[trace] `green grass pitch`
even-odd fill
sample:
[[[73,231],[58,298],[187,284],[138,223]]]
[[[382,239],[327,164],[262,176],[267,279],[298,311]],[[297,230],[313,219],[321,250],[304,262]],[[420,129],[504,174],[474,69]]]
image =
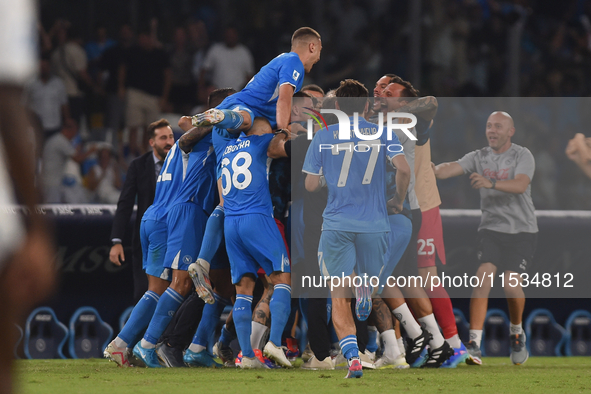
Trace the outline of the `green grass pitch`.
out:
[[[591,393],[591,357],[567,357],[530,358],[524,366],[513,366],[508,358],[485,358],[483,366],[460,365],[457,369],[426,370],[422,369],[398,370],[364,370],[364,378],[344,380],[345,370],[325,371],[305,371],[298,368],[290,370],[252,370],[224,369],[218,370],[194,368],[165,369],[117,368],[114,363],[99,359],[79,360],[20,360],[15,364],[18,375],[16,393],[152,393],[156,394],[207,393],[243,394],[250,393],[356,393],[367,394],[390,393],[528,393]]]

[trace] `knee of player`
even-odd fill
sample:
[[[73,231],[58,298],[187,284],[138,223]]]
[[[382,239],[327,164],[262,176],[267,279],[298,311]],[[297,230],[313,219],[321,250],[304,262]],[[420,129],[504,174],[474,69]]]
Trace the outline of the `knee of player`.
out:
[[[187,278],[178,278],[177,280],[173,280],[170,286],[171,288],[184,297],[185,297],[190,293],[192,286],[192,282],[189,276],[185,277]]]
[[[291,286],[291,275],[290,273],[280,272],[279,271],[272,273],[270,276],[271,281],[273,285],[284,284]]]

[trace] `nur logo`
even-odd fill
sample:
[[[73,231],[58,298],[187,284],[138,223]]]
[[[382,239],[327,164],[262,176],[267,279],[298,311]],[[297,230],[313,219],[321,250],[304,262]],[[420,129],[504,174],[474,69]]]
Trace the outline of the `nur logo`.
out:
[[[335,109],[321,109],[320,112],[308,107],[303,108],[311,112],[304,112],[304,114],[309,115],[312,119],[308,119],[307,126],[307,137],[309,141],[313,139],[313,119],[320,128],[328,128],[326,121],[321,114],[333,114],[337,117],[339,127],[338,140],[350,140],[352,131],[356,137],[362,140],[371,141],[380,138],[383,132],[384,127],[379,127],[376,134],[368,134],[364,133],[359,130],[359,115],[356,111],[353,115],[352,123],[347,114],[342,111]],[[417,119],[414,114],[401,112],[388,112],[386,115],[386,127],[387,139],[392,141],[392,136],[393,130],[398,129],[402,131],[409,139],[416,141],[417,139],[410,130],[417,124]],[[378,120],[377,125],[384,125],[384,113],[380,112],[378,115]],[[406,118],[412,121],[409,123],[393,123],[396,118]]]

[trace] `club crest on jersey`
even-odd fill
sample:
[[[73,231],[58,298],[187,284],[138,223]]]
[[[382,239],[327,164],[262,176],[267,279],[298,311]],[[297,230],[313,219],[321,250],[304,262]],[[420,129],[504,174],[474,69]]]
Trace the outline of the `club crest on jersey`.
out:
[[[192,257],[190,255],[186,255],[184,256],[183,257],[183,263],[188,265],[192,263]]]
[[[286,272],[285,269],[287,267],[289,267],[289,258],[285,255],[282,254],[282,259],[281,270],[282,272]]]
[[[293,72],[293,78],[296,82],[297,81],[300,75],[300,73],[295,70]]]

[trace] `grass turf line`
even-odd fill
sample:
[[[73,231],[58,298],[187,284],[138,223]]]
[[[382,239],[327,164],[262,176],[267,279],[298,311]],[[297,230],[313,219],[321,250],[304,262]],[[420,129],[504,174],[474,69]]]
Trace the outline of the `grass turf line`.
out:
[[[585,393],[591,392],[591,357],[531,357],[524,366],[513,366],[508,358],[485,358],[483,367],[462,365],[455,369],[365,370],[363,378],[344,380],[346,370],[324,371],[305,371],[298,368],[290,370],[256,370],[184,368],[170,369],[117,368],[115,364],[101,359],[75,360],[20,360],[16,362],[17,380],[16,393],[85,393],[153,393],[157,394],[206,393],[310,393],[359,393],[360,389],[369,394],[376,394],[388,392],[459,393],[467,392],[472,393]]]

